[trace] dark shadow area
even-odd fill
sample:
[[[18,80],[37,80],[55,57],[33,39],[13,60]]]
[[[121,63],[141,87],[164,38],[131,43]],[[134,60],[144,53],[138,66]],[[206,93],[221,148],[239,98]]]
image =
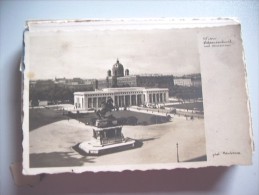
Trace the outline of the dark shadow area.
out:
[[[203,156],[202,156],[195,158],[185,161],[179,161],[182,162],[192,162],[203,161],[207,161],[207,156],[205,155]]]
[[[131,111],[125,110],[123,110],[118,111],[114,111],[110,114],[117,119],[118,123],[118,125],[132,125],[130,126],[141,125],[145,126],[148,125],[159,124],[169,122],[172,118],[170,115],[164,116],[157,115],[153,114],[149,114]],[[96,114],[97,113],[83,113],[77,112],[79,113],[69,113],[68,116],[88,125],[95,125],[95,122],[98,118]]]
[[[68,113],[61,111],[54,110],[52,107],[47,107],[43,108],[31,108],[29,111],[29,131],[32,131],[40,127],[62,120],[68,120],[72,118],[77,120],[87,125],[91,125],[94,126],[95,122],[98,118],[96,114],[97,113],[79,113],[81,112],[75,113]],[[118,125],[132,125],[130,126],[139,125],[146,125],[159,124],[167,122],[171,120],[171,117],[168,115],[167,117],[163,116],[141,113],[129,111],[115,111],[111,113],[117,120],[118,121]]]
[[[198,110],[203,110],[203,102],[192,102],[190,103],[186,102],[188,103],[184,103],[172,105],[165,106],[168,107],[172,107],[182,109],[194,110],[196,108]]]
[[[29,110],[29,131],[31,131],[48,124],[56,122],[62,120],[68,120],[70,119],[61,112],[56,111],[52,108],[33,108]]]
[[[79,158],[75,158],[71,155],[73,155],[73,152],[53,152],[49,153],[44,153],[34,154],[30,154],[30,166],[31,168],[48,167],[64,167],[81,166],[85,163],[94,163],[94,158],[84,157]]]
[[[12,126],[7,130],[10,132],[9,138],[10,136],[10,139],[7,144],[12,146],[7,146],[8,150],[11,148],[17,150],[15,151],[11,151],[12,155],[15,155],[22,159],[22,150],[23,152],[21,140],[23,139],[22,124],[23,117],[22,98],[23,91],[22,86],[22,74],[20,70],[20,62],[22,54],[22,49],[19,49],[11,59],[10,57],[10,61],[8,65],[11,69],[10,75],[8,78],[11,80],[5,80],[8,84],[8,91],[4,92],[1,90],[3,93],[8,95],[7,102],[6,102],[8,109],[3,109],[6,111],[4,115],[9,119],[7,120],[3,120],[7,123]],[[18,143],[18,148],[17,146]]]
[[[156,139],[159,139],[157,138],[148,138],[144,139],[138,139],[139,142],[145,142],[152,141]]]
[[[208,168],[190,169],[160,170],[161,171],[138,171],[108,172],[101,172],[97,173],[87,172],[80,174],[67,173],[61,174],[47,175],[43,182],[34,188],[33,190],[40,191],[45,194],[54,193],[66,194],[75,193],[73,194],[80,193],[139,193],[172,192],[188,191],[199,192],[209,192],[215,188],[216,188],[217,184],[230,168],[224,167],[206,167]]]
[[[20,71],[20,62],[22,55],[22,40],[13,48],[6,45],[5,47],[12,50],[12,53],[1,50],[1,61],[2,59],[1,68],[2,73],[1,76],[1,98],[0,96],[1,110],[0,116],[1,126],[0,130],[1,132],[1,176],[1,180],[0,195],[3,189],[11,186],[13,181],[10,170],[10,165],[15,162],[22,162],[22,151],[23,153],[22,144],[23,137],[22,126],[23,115],[22,106],[22,74]],[[12,194],[17,194],[18,188],[13,184]],[[11,36],[8,38],[12,39]],[[8,57],[5,55],[8,54]],[[22,32],[20,35],[22,36]]]
[[[80,143],[77,144],[73,146],[72,147],[73,150],[77,152],[81,155],[83,156],[87,156],[87,153],[79,148]]]

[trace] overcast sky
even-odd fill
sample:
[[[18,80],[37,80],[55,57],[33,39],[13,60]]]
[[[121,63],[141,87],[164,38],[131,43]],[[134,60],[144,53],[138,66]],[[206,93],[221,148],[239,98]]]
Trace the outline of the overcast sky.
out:
[[[198,46],[196,36],[196,31],[193,29],[176,29],[172,30],[136,30],[96,31],[72,32],[54,32],[36,33],[30,34],[30,46],[26,53],[29,57],[29,69],[34,75],[33,79],[53,79],[56,77],[62,77],[71,78],[75,77],[86,78],[105,78],[107,74],[107,70],[112,68],[118,58],[120,62],[124,65],[124,69],[128,68],[131,74],[168,74],[179,75],[200,72],[199,58],[198,53]]]

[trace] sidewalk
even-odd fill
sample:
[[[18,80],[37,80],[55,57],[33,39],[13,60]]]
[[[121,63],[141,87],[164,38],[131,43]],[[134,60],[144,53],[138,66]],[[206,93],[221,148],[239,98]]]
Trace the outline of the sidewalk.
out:
[[[157,109],[151,110],[148,108],[140,108],[136,107],[138,108],[133,107],[129,107],[127,110],[131,111],[140,112],[142,113],[154,115],[154,114],[156,115],[165,116],[170,115],[174,115],[168,112],[161,112],[161,109],[158,113]]]

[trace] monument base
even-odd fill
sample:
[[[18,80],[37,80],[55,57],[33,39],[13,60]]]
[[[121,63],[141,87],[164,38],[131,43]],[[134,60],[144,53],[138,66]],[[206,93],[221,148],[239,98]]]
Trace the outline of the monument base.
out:
[[[86,141],[79,144],[78,148],[87,154],[90,155],[100,155],[115,152],[124,150],[129,149],[135,148],[136,146],[136,140],[130,139],[131,138],[126,138],[125,141],[118,143],[107,145],[101,146],[103,145],[99,145],[94,142],[90,141]]]

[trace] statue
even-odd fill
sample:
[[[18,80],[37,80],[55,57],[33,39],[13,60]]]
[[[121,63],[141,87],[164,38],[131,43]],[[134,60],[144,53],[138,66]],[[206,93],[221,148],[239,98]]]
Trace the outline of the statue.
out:
[[[102,105],[102,108],[96,112],[96,113],[100,120],[101,119],[107,118],[105,116],[107,112],[110,112],[114,109],[113,102],[112,98],[109,97],[107,101],[108,102],[102,102],[101,107]]]
[[[115,152],[121,150],[127,149],[134,148],[136,143],[136,140],[129,138],[125,138],[122,132],[122,125],[118,125],[118,122],[116,118],[110,114],[110,115],[106,116],[107,111],[108,112],[112,112],[111,111],[116,108],[113,106],[113,101],[111,97],[109,97],[105,103],[105,100],[102,104],[101,103],[102,107],[100,110],[96,111],[96,115],[100,118],[95,121],[95,124],[93,128],[93,135],[90,141],[85,141],[79,144],[79,149],[89,155],[99,155],[107,153]]]

